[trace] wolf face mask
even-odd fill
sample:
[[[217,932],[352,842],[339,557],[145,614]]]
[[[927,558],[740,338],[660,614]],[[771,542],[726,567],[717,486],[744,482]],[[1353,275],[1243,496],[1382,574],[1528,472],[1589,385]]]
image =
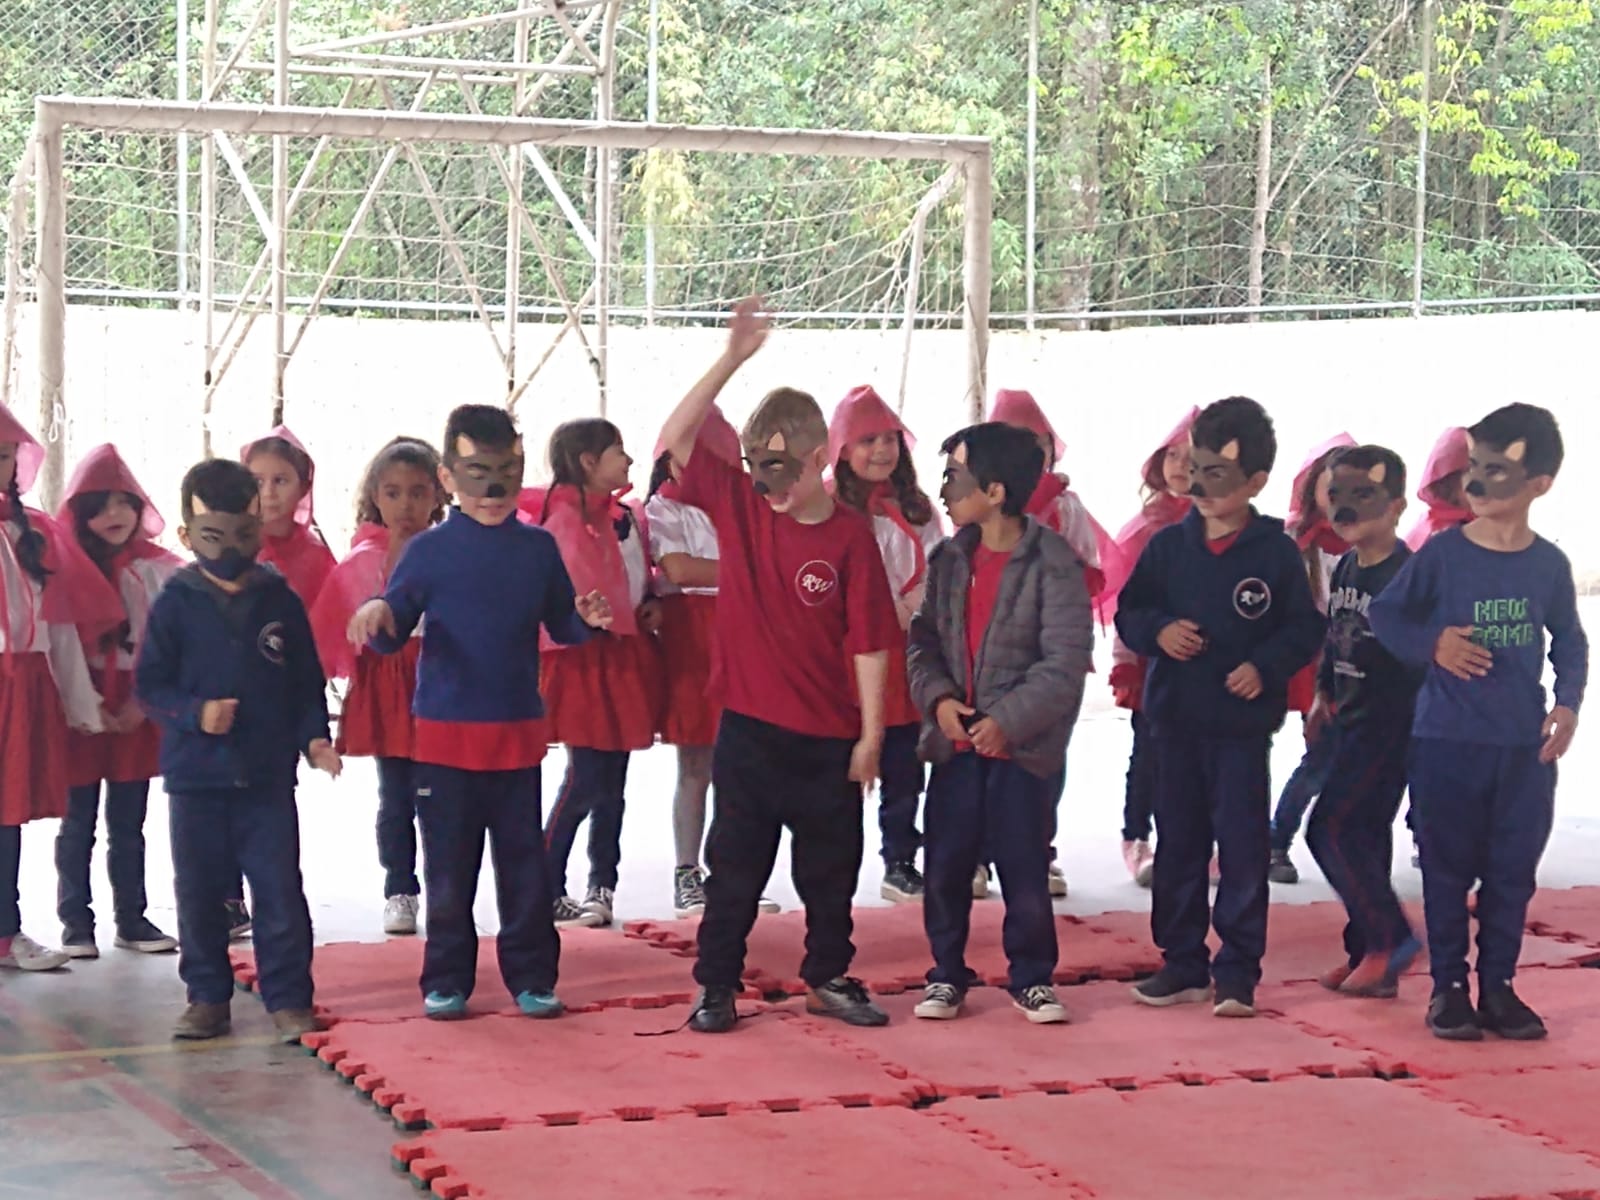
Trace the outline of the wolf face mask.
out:
[[[472,499],[489,500],[501,500],[517,496],[521,488],[524,471],[524,459],[519,444],[511,450],[497,451],[473,446],[471,454],[458,458],[450,470],[459,494]]]
[[[1503,449],[1497,449],[1474,441],[1468,437],[1469,459],[1463,489],[1468,496],[1479,499],[1508,500],[1520,493],[1530,478],[1523,462],[1526,451],[1526,442],[1519,438]]]
[[[254,566],[261,547],[261,520],[255,512],[236,514],[209,511],[197,505],[192,519],[186,527],[188,543],[201,569],[218,579],[228,582],[237,581]]]
[[[1248,478],[1239,464],[1239,446],[1236,439],[1231,440],[1217,452],[1198,445],[1191,447],[1189,472],[1190,478],[1189,496],[1197,498],[1217,500],[1230,496],[1246,486]]]
[[[1393,499],[1384,485],[1388,466],[1380,462],[1369,468],[1341,464],[1324,473],[1327,495],[1326,510],[1335,526],[1348,526],[1378,519],[1386,513]]]
[[[782,495],[788,492],[798,480],[803,470],[803,462],[789,452],[785,436],[779,431],[769,438],[765,447],[747,446],[746,457],[754,482],[754,489],[759,496]]]

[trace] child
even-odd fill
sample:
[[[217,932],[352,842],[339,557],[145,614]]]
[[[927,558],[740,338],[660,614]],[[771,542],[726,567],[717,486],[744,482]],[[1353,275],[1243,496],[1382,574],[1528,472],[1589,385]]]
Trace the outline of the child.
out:
[[[1119,597],[1116,627],[1127,647],[1151,660],[1143,700],[1156,776],[1155,813],[1158,830],[1153,885],[1152,932],[1165,960],[1160,972],[1133,988],[1136,1001],[1156,1006],[1205,1001],[1213,981],[1216,1016],[1251,1017],[1267,937],[1268,748],[1286,713],[1288,681],[1315,653],[1324,633],[1300,557],[1279,520],[1258,515],[1250,502],[1265,486],[1277,452],[1271,420],[1256,401],[1234,396],[1203,409],[1192,427],[1191,475],[1195,509],[1179,524],[1152,537]],[[1213,918],[1222,946],[1213,963],[1207,954],[1208,862],[1213,844],[1219,848],[1220,879]]]
[[[700,926],[695,977],[702,987],[689,1023],[700,1032],[721,1033],[734,1028],[746,942],[785,827],[791,831],[794,881],[806,905],[807,953],[801,968],[809,1011],[861,1026],[888,1022],[859,981],[845,975],[853,958],[851,908],[863,851],[862,787],[876,778],[882,748],[886,659],[904,644],[870,523],[829,496],[821,475],[827,463],[827,429],[814,398],[786,387],[768,394],[745,425],[743,441],[754,479],[718,457],[696,436],[723,386],[765,340],[771,324],[753,299],[736,308],[725,352],[678,406],[664,426],[662,442],[682,468],[682,499],[708,512],[717,530],[720,558],[714,687],[724,706],[712,763],[717,800],[708,846],[707,906]],[[841,649],[853,659],[854,688]]]
[[[308,612],[312,610],[336,560],[314,523],[313,498],[315,464],[297,437],[285,426],[276,426],[270,433],[241,447],[240,457],[257,481],[261,497],[262,538],[258,562],[278,569]],[[241,940],[251,934],[251,915],[244,899],[242,879],[236,872],[226,900],[231,940]]]
[[[67,810],[69,729],[98,734],[104,727],[101,704],[88,668],[79,631],[92,641],[121,624],[121,605],[113,588],[78,547],[74,539],[42,513],[23,505],[22,495],[32,487],[45,456],[44,449],[4,406],[0,406],[0,968],[34,971],[55,970],[69,962],[63,951],[44,947],[20,931],[19,890],[21,827],[30,821],[63,817]]]
[[[1551,487],[1564,455],[1559,427],[1548,410],[1518,402],[1496,410],[1468,430],[1469,461],[1464,489],[1475,518],[1464,527],[1442,531],[1417,552],[1368,611],[1374,633],[1397,659],[1426,669],[1412,730],[1409,783],[1420,835],[1424,901],[1433,985],[1427,1020],[1436,1037],[1478,1041],[1486,1030],[1515,1040],[1544,1038],[1547,1027],[1511,988],[1538,863],[1551,830],[1557,762],[1572,742],[1587,676],[1588,645],[1576,608],[1574,580],[1565,554],[1530,529],[1529,509]],[[1477,880],[1479,1000],[1475,1013],[1467,990],[1468,892]],[[1555,673],[1554,707],[1547,712],[1541,683],[1546,629]]]
[[[988,419],[1026,429],[1035,435],[1046,457],[1047,468],[1024,511],[1064,538],[1083,563],[1085,579],[1092,600],[1104,590],[1106,568],[1117,569],[1102,553],[1114,544],[1069,486],[1067,475],[1052,472],[1065,450],[1065,443],[1043,413],[1030,392],[1019,390],[998,389]],[[1069,889],[1054,846],[1056,817],[1052,815],[1050,858],[1050,889],[1053,897],[1066,897]],[[987,893],[987,863],[974,882],[974,895],[980,898]],[[1065,784],[1065,769],[1063,765],[1052,814],[1057,811]]]
[[[329,738],[325,683],[303,604],[278,573],[258,566],[261,503],[255,479],[241,464],[213,459],[191,468],[182,482],[180,539],[195,563],[176,572],[153,603],[135,672],[136,695],[162,731],[160,766],[167,790],[181,950],[178,970],[187,988],[188,1006],[173,1029],[175,1038],[203,1040],[228,1032],[233,984],[224,901],[230,877],[241,867],[258,907],[254,939],[261,997],[282,1039],[291,1043],[318,1027],[312,1009],[312,930],[299,867],[299,825],[295,795],[298,757],[336,778],[342,766]]]
[[[125,615],[119,626],[86,649],[102,702],[105,733],[68,735],[68,810],[57,835],[58,913],[63,925],[62,948],[70,958],[97,959],[90,871],[103,780],[105,784],[107,851],[118,947],[148,953],[171,952],[178,943],[146,918],[144,826],[150,779],[159,773],[160,730],[146,719],[132,693],[133,666],[153,600],[182,561],[153,542],[165,528],[163,519],[114,447],[106,444],[89,451],[68,483],[56,521],[73,530],[80,546],[118,592]]]
[[[1327,466],[1325,487],[1332,526],[1351,548],[1334,569],[1329,595],[1329,628],[1318,675],[1318,696],[1306,724],[1311,745],[1327,744],[1328,773],[1307,828],[1307,843],[1325,877],[1344,903],[1349,917],[1345,933],[1346,960],[1322,977],[1324,987],[1358,996],[1394,997],[1400,976],[1421,950],[1391,884],[1393,823],[1403,794],[1413,708],[1421,673],[1401,664],[1374,639],[1367,615],[1372,603],[1401,570],[1410,552],[1397,538],[1397,524],[1405,506],[1405,466],[1397,454],[1375,445],[1337,450]]]
[[[1292,487],[1288,529],[1300,550],[1318,611],[1326,615],[1332,571],[1348,547],[1330,521],[1325,494],[1326,466],[1337,451],[1357,444],[1348,433],[1339,433],[1314,449],[1297,472]],[[1272,854],[1268,880],[1281,884],[1297,884],[1299,873],[1288,853],[1306,812],[1327,779],[1330,764],[1331,742],[1308,738],[1302,759],[1285,784],[1272,817]],[[1288,696],[1289,711],[1301,714],[1303,725],[1314,704],[1316,689],[1316,664],[1312,661],[1291,679]]]
[[[925,584],[927,556],[944,538],[930,501],[919,487],[910,454],[915,442],[911,434],[870,385],[850,391],[837,407],[830,422],[828,451],[836,499],[870,517],[903,629],[919,608]],[[916,747],[922,715],[910,696],[903,655],[890,654],[885,692],[885,732],[879,793],[879,822],[884,873],[880,895],[891,902],[917,902],[923,899],[924,881],[914,862],[922,840],[915,824],[925,782]]]
[[[1143,495],[1142,510],[1119,531],[1104,588],[1096,601],[1097,617],[1106,624],[1114,622],[1118,597],[1141,553],[1155,533],[1182,520],[1191,508],[1189,468],[1189,431],[1200,410],[1193,406],[1144,461],[1141,476]],[[1150,843],[1152,824],[1153,762],[1146,748],[1147,726],[1141,709],[1146,663],[1115,637],[1113,641],[1113,667],[1109,679],[1117,706],[1130,710],[1132,741],[1126,778],[1121,857],[1131,877],[1141,887],[1150,887],[1155,859]]]
[[[438,479],[439,456],[432,446],[419,439],[399,436],[383,447],[366,468],[356,507],[357,528],[350,551],[327,579],[310,614],[320,660],[331,679],[349,679],[335,745],[341,755],[375,758],[379,787],[376,829],[379,861],[385,871],[383,929],[387,935],[416,934],[420,885],[416,871],[415,796],[412,709],[421,639],[413,636],[398,655],[384,655],[352,647],[348,639],[349,620],[363,603],[382,590],[410,539],[442,520],[444,495]]]
[[[984,844],[994,848],[1005,900],[1005,942],[1013,1003],[1033,1023],[1055,1023],[1068,1018],[1050,983],[1059,956],[1048,879],[1048,842],[1054,778],[1060,773],[1092,656],[1092,615],[1080,561],[1065,543],[1022,514],[1024,498],[1036,488],[1045,460],[1033,437],[1011,426],[991,422],[959,431],[940,447],[948,457],[941,497],[958,533],[930,559],[927,593],[910,629],[908,672],[916,702],[925,714],[920,748],[934,765],[927,803],[925,926],[936,962],[915,1016],[942,1020],[958,1016],[966,990],[977,981],[964,960],[972,898],[969,884]]]
[[[535,1018],[557,1017],[564,1009],[554,993],[559,956],[540,820],[542,763],[548,744],[538,688],[539,628],[572,645],[610,622],[603,596],[575,597],[552,535],[515,519],[525,461],[520,438],[507,412],[489,405],[463,405],[447,418],[439,481],[457,500],[444,522],[411,538],[383,594],[360,607],[350,622],[350,641],[388,655],[403,652],[420,623],[423,629],[414,703],[413,762],[428,908],[421,986],[424,1014],[434,1019],[464,1018],[476,977],[478,937],[472,913],[487,836],[495,867],[501,925],[496,947],[502,976],[522,1013]]]
[[[623,447],[620,431],[608,421],[590,418],[568,422],[556,428],[548,445],[553,481],[544,496],[540,524],[552,534],[576,591],[604,594],[613,616],[607,635],[565,648],[550,635],[543,640],[540,678],[550,741],[567,746],[567,770],[544,828],[556,925],[610,925],[618,876],[629,754],[652,746],[660,719],[662,675],[655,635],[660,625],[660,605],[649,593],[652,567],[641,511],[622,502],[632,461]],[[566,892],[567,866],[577,827],[589,818],[589,878],[585,901],[581,905]]]
[[[1413,553],[1437,533],[1464,524],[1472,519],[1473,515],[1462,489],[1463,479],[1468,463],[1467,431],[1460,427],[1449,427],[1441,434],[1427,459],[1417,497],[1425,506],[1425,510],[1404,540]]]

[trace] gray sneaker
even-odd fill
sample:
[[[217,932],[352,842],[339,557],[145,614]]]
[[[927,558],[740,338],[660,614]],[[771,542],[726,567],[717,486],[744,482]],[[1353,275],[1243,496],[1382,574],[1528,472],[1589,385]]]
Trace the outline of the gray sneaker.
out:
[[[415,935],[418,929],[419,896],[404,894],[397,894],[387,898],[383,912],[383,930],[386,935]]]
[[[888,1014],[874,1004],[864,985],[854,977],[839,977],[819,987],[807,989],[806,1008],[811,1014],[833,1017],[855,1026],[877,1027],[889,1024]]]
[[[601,926],[609,926],[613,919],[614,893],[612,889],[600,887],[590,887],[582,906],[583,910],[596,918],[594,924]]]
[[[554,923],[558,928],[575,927],[591,927],[601,924],[598,914],[593,913],[570,896],[562,896],[553,904],[553,915]]]
[[[179,1040],[208,1040],[224,1036],[231,1030],[231,1012],[229,1003],[215,1004],[189,1004],[174,1026],[172,1037]]]
[[[706,904],[704,885],[704,878],[698,867],[690,866],[680,866],[675,869],[674,878],[674,912],[677,917],[682,918],[698,915],[704,911]]]

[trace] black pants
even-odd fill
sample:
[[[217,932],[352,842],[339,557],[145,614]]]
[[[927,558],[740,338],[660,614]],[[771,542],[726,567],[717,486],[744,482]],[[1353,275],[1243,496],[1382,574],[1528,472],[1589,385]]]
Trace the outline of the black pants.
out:
[[[549,885],[555,898],[566,895],[567,867],[579,824],[589,819],[588,851],[590,863],[587,887],[615,890],[618,882],[621,851],[621,833],[625,807],[625,791],[630,752],[568,747],[568,767],[543,834],[549,867]]]
[[[699,930],[695,980],[706,986],[740,987],[748,934],[756,919],[758,902],[774,866],[783,828],[791,830],[792,878],[805,908],[807,932],[801,978],[814,988],[846,973],[853,958],[851,907],[863,854],[863,804],[860,786],[847,779],[853,741],[803,735],[730,711],[724,711],[713,754],[714,811],[708,841],[707,905]]]
[[[1154,757],[1149,748],[1146,722],[1141,712],[1135,710],[1131,715],[1132,741],[1126,778],[1122,837],[1126,841],[1149,841],[1152,833],[1154,788]]]
[[[473,913],[486,839],[493,859],[500,923],[496,947],[501,976],[511,994],[552,992],[557,981],[560,946],[554,925],[541,822],[541,774],[538,767],[507,771],[473,771],[417,762],[414,771],[417,782],[416,807],[421,829],[428,910],[424,962],[420,983],[422,993],[471,995],[474,987],[479,939]]]
[[[399,895],[416,896],[421,891],[416,872],[417,849],[414,764],[409,758],[381,757],[376,760],[378,779],[379,803],[376,821],[376,834],[380,864],[385,872],[385,898]]]
[[[1151,930],[1168,966],[1198,987],[1210,977],[1220,985],[1252,987],[1259,981],[1267,931],[1269,842],[1269,738],[1226,739],[1156,736],[1149,740],[1156,762],[1155,817],[1159,835],[1155,850]],[[1213,911],[1209,905],[1209,864],[1214,844],[1218,851],[1221,877]],[[1208,926],[1213,924],[1222,944],[1213,964],[1206,943]]]
[[[105,783],[107,862],[117,931],[135,931],[146,912],[144,823],[147,809],[149,780]],[[91,863],[101,796],[100,783],[71,788],[67,814],[61,823],[55,845],[55,858],[58,875],[58,915],[66,932],[92,937],[96,922],[92,909]]]
[[[19,886],[21,826],[0,826],[0,939],[9,938],[20,932]]]
[[[977,982],[964,957],[970,926],[972,880],[984,843],[994,848],[1005,904],[1002,938],[1010,969],[1010,986],[1013,991],[1050,983],[1059,955],[1048,878],[1047,816],[1053,805],[1052,784],[1004,760],[986,759],[974,753],[964,753],[933,769],[927,797],[926,822],[924,924],[936,964],[926,978],[965,989]]]
[[[219,1004],[230,1000],[234,984],[228,953],[229,930],[224,905],[231,884],[242,874],[249,882],[255,905],[253,940],[262,999],[268,1011],[310,1009],[312,1002],[312,927],[301,878],[298,816],[293,787],[170,792],[169,817],[177,903],[180,947],[179,971],[191,1003]]]
[[[1059,804],[1064,795],[1066,772],[1064,768],[1047,778],[1045,784],[1049,798],[1049,802],[1043,814],[1044,834],[1047,844],[1047,861],[1053,864],[1059,859],[1055,842],[1058,831]],[[989,836],[985,833],[981,862],[993,871],[999,861],[1000,850]]]
[[[881,838],[881,855],[886,865],[912,862],[922,844],[922,837],[916,826],[918,809],[926,782],[925,768],[917,753],[920,724],[892,726],[886,730],[881,758],[878,819]]]

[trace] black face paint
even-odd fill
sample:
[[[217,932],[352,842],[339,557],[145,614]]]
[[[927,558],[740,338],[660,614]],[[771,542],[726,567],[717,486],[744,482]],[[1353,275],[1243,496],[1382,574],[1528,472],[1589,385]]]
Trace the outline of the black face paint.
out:
[[[1521,492],[1530,478],[1522,461],[1527,447],[1522,439],[1518,439],[1503,449],[1496,449],[1485,444],[1469,441],[1469,464],[1464,477],[1464,493],[1478,499],[1505,500],[1513,498]]]
[[[524,456],[518,451],[475,450],[473,454],[458,458],[451,470],[458,494],[472,499],[489,500],[503,500],[520,494],[524,470]]]
[[[1328,473],[1328,496],[1327,511],[1331,513],[1331,522],[1335,525],[1352,525],[1378,519],[1385,515],[1393,499],[1384,485],[1387,472],[1386,464],[1380,463],[1368,469],[1346,465],[1337,466]]]
[[[1248,479],[1238,462],[1238,441],[1231,441],[1218,452],[1197,445],[1191,448],[1189,472],[1190,480],[1189,495],[1194,498],[1221,499],[1231,495],[1247,485]]]
[[[187,528],[188,541],[200,568],[215,578],[228,582],[236,582],[255,565],[261,543],[261,524],[259,516],[253,513],[236,514],[205,511],[195,513]]]
[[[795,485],[803,470],[803,462],[788,452],[785,436],[781,433],[774,433],[765,447],[751,445],[746,448],[746,460],[754,480],[754,489],[759,496],[783,495]]]
[[[958,503],[979,490],[979,484],[966,464],[957,460],[952,456],[947,459],[940,494],[940,498],[947,508]]]

